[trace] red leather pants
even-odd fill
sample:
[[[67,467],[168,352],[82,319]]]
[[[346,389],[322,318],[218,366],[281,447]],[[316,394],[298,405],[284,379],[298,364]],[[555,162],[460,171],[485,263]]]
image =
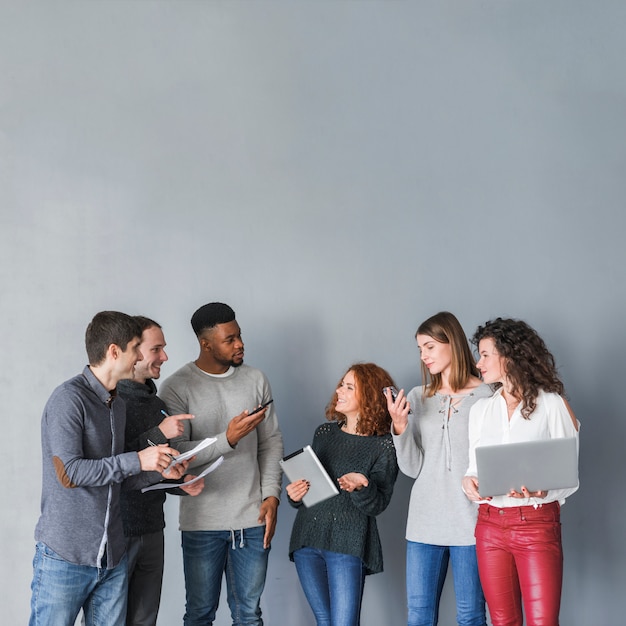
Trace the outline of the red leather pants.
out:
[[[562,581],[563,561],[559,502],[552,502],[535,508],[531,506],[500,508],[485,504],[480,504],[475,534],[479,573],[493,626],[523,626],[522,603],[528,626],[558,626]]]

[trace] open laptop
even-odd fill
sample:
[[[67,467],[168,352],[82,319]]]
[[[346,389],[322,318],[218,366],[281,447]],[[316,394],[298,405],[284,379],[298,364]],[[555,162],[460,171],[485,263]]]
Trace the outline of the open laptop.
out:
[[[523,485],[530,491],[570,488],[578,486],[578,464],[577,439],[573,438],[558,438],[496,445],[480,446],[475,449],[479,487],[479,492],[482,497],[504,495],[513,490],[520,492]]]

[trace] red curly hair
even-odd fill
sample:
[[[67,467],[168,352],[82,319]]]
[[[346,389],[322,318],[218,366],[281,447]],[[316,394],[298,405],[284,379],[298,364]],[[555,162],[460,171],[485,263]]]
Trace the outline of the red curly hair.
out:
[[[356,384],[355,389],[359,407],[359,417],[356,428],[357,433],[369,436],[386,434],[390,432],[391,418],[387,409],[387,402],[382,388],[396,385],[386,370],[373,363],[356,363],[349,367],[341,378],[337,386],[339,386],[348,372],[353,372]],[[336,410],[338,397],[336,390],[331,400],[327,406],[325,414],[327,419],[331,421],[344,421],[346,416]]]

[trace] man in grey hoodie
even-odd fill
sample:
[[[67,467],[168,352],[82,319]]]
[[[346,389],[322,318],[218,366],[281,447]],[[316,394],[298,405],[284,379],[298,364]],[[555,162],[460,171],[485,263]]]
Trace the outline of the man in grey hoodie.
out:
[[[85,340],[89,363],[80,374],[62,384],[53,392],[44,409],[41,426],[42,450],[42,482],[41,515],[35,530],[36,547],[33,568],[30,626],[59,625],[72,626],[82,607],[87,626],[105,623],[110,626],[123,626],[126,612],[127,569],[124,536],[119,502],[121,488],[141,488],[165,478],[179,478],[186,470],[185,462],[173,467],[161,476],[170,464],[170,456],[179,453],[168,446],[155,446],[136,452],[124,452],[125,404],[116,394],[117,383],[123,378],[132,378],[135,364],[142,358],[139,349],[141,330],[133,317],[114,311],[97,313],[87,328]]]

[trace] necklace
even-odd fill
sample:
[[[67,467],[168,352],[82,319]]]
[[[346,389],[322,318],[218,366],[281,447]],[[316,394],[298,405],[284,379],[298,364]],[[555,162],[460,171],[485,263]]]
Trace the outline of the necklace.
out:
[[[511,394],[507,393],[503,390],[502,397],[504,399],[508,414],[509,418],[511,417],[520,403],[520,400]]]
[[[343,421],[340,426],[341,430],[347,434],[359,436],[363,434],[357,431],[359,422],[359,418],[358,415],[354,424],[353,428],[350,428],[348,424],[348,420]]]
[[[356,429],[355,431],[351,431],[348,427],[347,423],[345,421],[340,427],[342,431],[348,434],[356,435]]]

